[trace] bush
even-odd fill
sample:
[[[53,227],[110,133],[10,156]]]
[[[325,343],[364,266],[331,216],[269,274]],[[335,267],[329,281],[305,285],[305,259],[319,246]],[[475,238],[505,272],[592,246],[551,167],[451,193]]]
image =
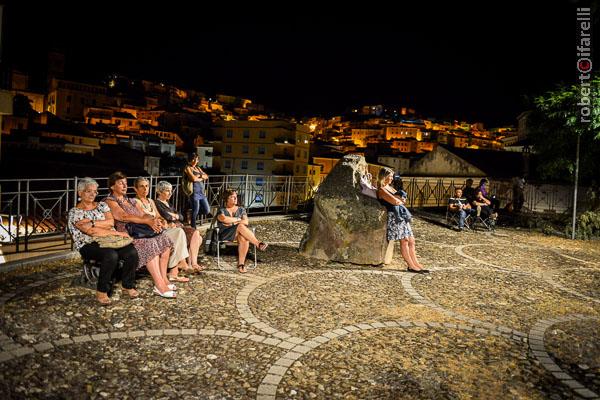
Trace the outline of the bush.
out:
[[[589,240],[591,239],[600,238],[600,211],[586,211],[578,216],[576,223],[576,228],[575,237],[579,239]],[[571,237],[572,231],[572,226],[570,223],[565,226],[565,232],[569,238]]]

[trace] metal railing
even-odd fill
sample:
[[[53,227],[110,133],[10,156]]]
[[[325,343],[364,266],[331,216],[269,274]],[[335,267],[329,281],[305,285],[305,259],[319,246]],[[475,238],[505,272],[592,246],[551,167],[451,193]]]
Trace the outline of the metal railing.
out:
[[[28,251],[30,242],[51,235],[61,234],[66,244],[68,240],[67,223],[68,211],[78,203],[77,187],[80,177],[52,179],[12,179],[0,180],[0,243],[15,244],[15,252]],[[300,206],[314,196],[314,190],[305,177],[248,175],[212,175],[205,185],[205,192],[212,210],[219,206],[220,195],[225,188],[232,188],[237,190],[240,204],[246,208],[249,214],[287,212]],[[170,182],[174,186],[171,201],[176,209],[183,213],[189,208],[188,199],[180,190],[180,176],[146,176],[150,183],[149,198],[155,198],[156,183],[163,180]],[[99,183],[97,200],[102,199],[108,195],[107,178],[93,178]],[[128,182],[128,194],[135,195],[132,186],[136,177],[129,177]]]
[[[0,244],[15,244],[15,252],[28,251],[30,242],[51,235],[61,234],[64,242],[68,242],[67,219],[69,210],[78,202],[77,185],[80,177],[60,179],[16,179],[0,180]],[[206,195],[213,212],[219,206],[220,196],[224,189],[229,187],[237,190],[239,202],[252,214],[286,213],[306,206],[314,196],[317,188],[312,186],[308,177],[251,175],[212,175],[204,186]],[[408,177],[403,178],[404,189],[408,192],[408,206],[414,208],[446,206],[455,189],[464,185],[465,178],[447,177]],[[528,184],[525,188],[525,202],[523,208],[533,212],[564,212],[572,208],[572,188],[568,186],[543,184],[539,185]],[[189,207],[188,200],[180,190],[180,176],[149,176],[150,186],[149,198],[155,198],[156,183],[164,179],[173,185],[173,194],[171,201],[176,209],[184,214]],[[502,207],[512,200],[512,185],[510,181],[492,180],[488,193],[497,195]],[[95,178],[99,185],[98,200],[108,196],[107,178]],[[586,188],[581,188],[577,209],[586,210]],[[132,177],[128,179],[130,195],[134,194],[132,184],[136,177]]]

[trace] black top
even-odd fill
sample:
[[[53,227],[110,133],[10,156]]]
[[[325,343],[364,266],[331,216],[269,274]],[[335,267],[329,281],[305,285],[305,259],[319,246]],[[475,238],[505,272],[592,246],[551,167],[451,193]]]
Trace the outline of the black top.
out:
[[[177,214],[179,215],[179,219],[180,223],[183,219],[183,216],[179,213],[173,207],[169,205],[165,205],[162,201],[158,200],[156,202],[155,200],[156,207],[158,211],[162,218],[163,218],[168,222],[173,222],[177,221],[169,214],[172,213]]]

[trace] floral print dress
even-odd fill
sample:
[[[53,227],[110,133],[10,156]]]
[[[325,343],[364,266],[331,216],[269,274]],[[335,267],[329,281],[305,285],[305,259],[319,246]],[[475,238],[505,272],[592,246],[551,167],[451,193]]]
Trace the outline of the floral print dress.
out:
[[[173,243],[164,232],[152,238],[134,239],[133,244],[138,253],[139,259],[137,270],[142,269],[147,263],[155,257],[160,255],[167,249],[173,249]],[[143,217],[143,213],[135,206],[134,200],[130,198],[118,199],[113,195],[109,195],[106,199],[116,201],[127,214]],[[126,223],[115,219],[115,227],[117,231],[127,232]]]

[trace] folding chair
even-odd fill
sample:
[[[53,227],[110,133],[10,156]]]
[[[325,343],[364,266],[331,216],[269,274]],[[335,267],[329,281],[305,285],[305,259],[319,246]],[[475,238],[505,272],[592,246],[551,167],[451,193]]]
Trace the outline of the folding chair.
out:
[[[484,227],[486,230],[491,231],[495,231],[496,219],[497,219],[497,214],[498,213],[493,213],[489,216],[485,218],[483,218],[480,214],[480,210],[478,209],[477,215],[476,215],[472,224],[471,225],[475,231],[478,225]],[[493,216],[495,214],[496,214],[496,216],[494,219]]]
[[[217,256],[217,265],[219,270],[225,270],[225,268],[221,266],[221,251],[229,247],[236,247],[239,243],[236,241],[226,241],[220,239],[220,229],[218,225],[217,215],[215,215],[207,232],[205,240],[205,252]],[[257,267],[257,248],[255,244],[253,253],[254,263],[249,269],[252,270]],[[251,227],[252,232],[255,233],[255,228]]]
[[[446,218],[445,216],[446,223],[449,227],[453,227],[453,226],[458,228],[459,222],[459,213],[457,212],[451,211],[449,207],[446,210]],[[471,229],[471,214],[467,213],[464,223],[464,227],[468,229]]]

